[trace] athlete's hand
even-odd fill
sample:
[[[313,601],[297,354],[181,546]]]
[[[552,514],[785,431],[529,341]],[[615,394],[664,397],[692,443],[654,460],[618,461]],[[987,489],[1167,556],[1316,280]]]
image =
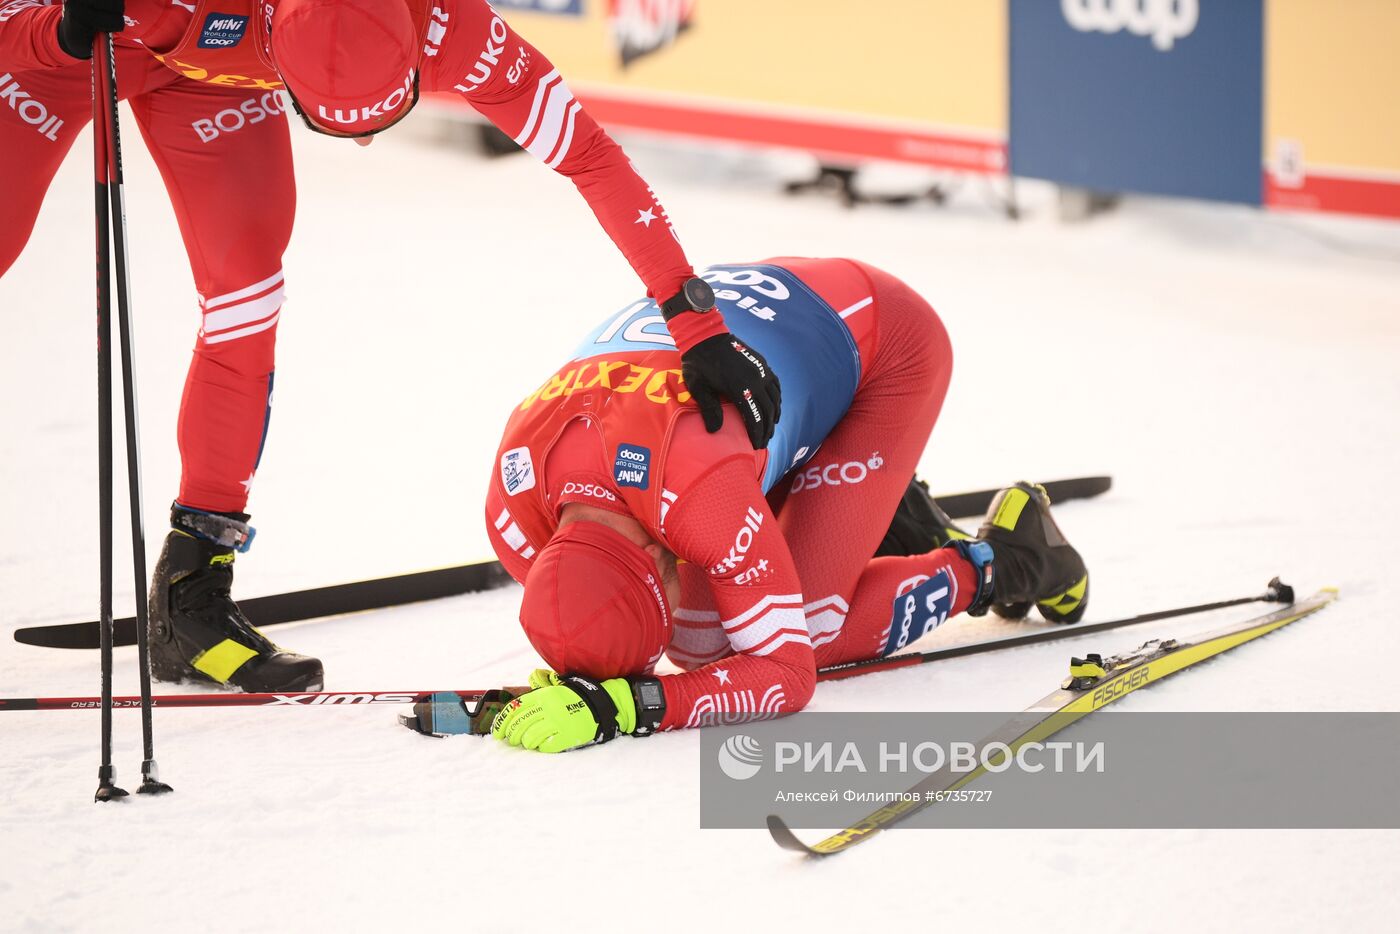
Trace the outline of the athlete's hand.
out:
[[[707,432],[719,431],[723,421],[721,396],[734,403],[744,421],[752,446],[756,449],[764,449],[772,438],[781,411],[781,392],[778,378],[758,351],[744,345],[731,334],[727,333],[704,339],[682,355],[683,380],[699,407]]]
[[[632,733],[636,724],[636,707],[629,682],[622,678],[610,679],[599,683],[580,676],[560,676],[549,670],[537,669],[530,676],[529,683],[533,689],[509,702],[498,714],[492,724],[491,734],[509,745],[550,753],[561,752],[587,745],[607,742],[620,733]]]
[[[92,57],[94,39],[98,33],[118,33],[125,29],[124,0],[64,0],[63,11],[57,30],[59,43],[64,52],[75,59],[87,60]]]

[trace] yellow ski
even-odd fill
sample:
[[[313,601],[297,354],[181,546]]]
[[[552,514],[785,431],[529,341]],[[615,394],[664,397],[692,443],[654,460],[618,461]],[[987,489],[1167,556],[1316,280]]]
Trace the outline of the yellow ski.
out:
[[[1071,674],[1060,687],[986,737],[981,744],[1004,743],[1012,756],[1022,745],[1047,739],[1082,718],[1128,694],[1193,665],[1272,632],[1322,609],[1339,596],[1336,588],[1325,588],[1306,600],[1284,608],[1198,637],[1195,641],[1152,640],[1130,652],[1104,659],[1097,655],[1071,659]],[[963,788],[987,770],[981,766],[972,772],[954,774],[949,767],[933,773],[910,789],[909,799],[888,804],[822,841],[810,845],[800,841],[781,818],[771,814],[766,820],[774,842],[785,848],[813,856],[826,856],[845,851],[928,806],[935,798],[928,793]],[[990,759],[991,765],[999,765],[1003,758],[999,756]]]

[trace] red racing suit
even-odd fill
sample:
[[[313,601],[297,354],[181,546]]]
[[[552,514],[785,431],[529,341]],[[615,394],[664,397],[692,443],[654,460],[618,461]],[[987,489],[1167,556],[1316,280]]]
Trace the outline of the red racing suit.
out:
[[[202,320],[183,397],[178,431],[183,469],[179,501],[189,507],[218,512],[243,510],[256,472],[270,412],[275,337],[285,293],[281,259],[290,237],[295,206],[295,185],[281,83],[262,47],[275,0],[126,0],[127,29],[116,38],[119,95],[128,102],[171,197],[196,283]],[[667,298],[693,273],[664,209],[622,151],[579,105],[547,58],[516,34],[484,0],[405,0],[424,30],[424,52],[420,67],[422,90],[456,93],[549,167],[572,180],[652,295]],[[91,112],[90,63],[69,58],[56,42],[61,6],[48,0],[0,0],[0,172],[7,189],[0,201],[0,278],[13,265],[27,240],[51,179]],[[211,27],[217,30],[217,49],[203,41]],[[257,189],[257,198],[226,194]]]
[[[631,515],[681,560],[682,598],[663,646],[640,646],[625,657],[657,658],[663,650],[684,673],[660,675],[667,707],[662,729],[777,716],[803,708],[813,693],[817,666],[893,653],[970,605],[978,585],[974,569],[955,549],[872,560],[928,440],[950,380],[952,357],[947,334],[932,308],[905,284],[874,267],[848,260],[783,258],[706,270],[729,330],[784,373],[783,414],[767,450],[753,451],[737,418],[707,435],[681,378],[679,359],[653,302],[637,301],[593,331],[575,356],[513,411],[497,454],[485,508],[488,532],[502,564],[521,582],[557,527],[560,508],[575,501]],[[639,639],[620,627],[597,638]]]

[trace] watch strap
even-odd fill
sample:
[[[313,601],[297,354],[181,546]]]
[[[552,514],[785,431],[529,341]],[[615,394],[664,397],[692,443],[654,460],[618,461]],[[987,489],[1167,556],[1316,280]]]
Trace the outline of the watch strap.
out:
[[[706,281],[697,277],[691,277],[685,281],[677,293],[659,304],[664,319],[669,320],[688,311],[707,313],[715,309],[713,288]]]

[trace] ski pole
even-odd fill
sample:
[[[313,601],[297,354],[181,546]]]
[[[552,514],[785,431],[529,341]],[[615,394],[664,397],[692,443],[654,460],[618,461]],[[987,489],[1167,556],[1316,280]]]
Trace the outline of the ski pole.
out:
[[[111,385],[111,272],[110,217],[108,203],[110,180],[106,136],[108,129],[105,103],[110,72],[105,55],[110,40],[107,34],[98,34],[95,40],[92,69],[94,158],[96,206],[96,246],[98,361],[98,421],[100,621],[101,627],[100,665],[101,673],[101,741],[99,785],[93,800],[103,802],[125,797],[128,792],[115,785],[115,771],[112,761],[112,646],[113,624],[112,587],[112,497],[113,491]]]
[[[1054,625],[1030,633],[962,644],[927,652],[905,653],[874,659],[844,663],[818,669],[817,681],[837,680],[861,675],[1002,649],[1053,641],[1160,620],[1190,615],[1258,602],[1293,603],[1293,589],[1274,577],[1263,594],[1157,611],[1120,619],[1088,624]]]
[[[135,377],[135,352],[131,310],[125,210],[115,59],[112,40],[109,33],[99,43],[104,61],[100,64],[107,76],[104,109],[107,172],[115,266],[118,328],[121,342],[125,438],[136,610],[139,679],[141,699],[143,753],[142,782],[137,794],[156,794],[172,791],[171,787],[159,781],[153,746],[153,726],[151,710],[151,682],[147,629],[148,617],[145,531],[142,515],[142,487],[139,447],[139,427]]]
[[[1027,634],[973,642],[924,653],[905,653],[884,658],[833,665],[818,670],[818,681],[837,680],[949,658],[960,657],[1017,646],[1053,641],[1152,621],[1178,617],[1257,602],[1293,603],[1293,589],[1274,578],[1264,594],[1165,610],[1105,622],[1048,627]],[[464,701],[516,696],[529,689],[520,686],[488,690],[433,691],[429,690],[345,692],[274,693],[218,693],[159,695],[151,698],[153,707],[331,706],[377,704],[414,704],[432,700],[435,695],[454,694]],[[0,711],[91,709],[100,705],[100,697],[34,697],[30,698],[0,698]],[[140,697],[116,697],[112,702],[116,708],[134,708],[140,705]]]
[[[454,694],[462,700],[472,702],[488,698],[512,697],[529,691],[525,686],[512,688],[480,690],[434,691],[413,690],[407,691],[272,693],[213,693],[157,695],[150,698],[151,706],[163,708],[322,706],[410,704],[431,700],[435,695]],[[92,709],[104,705],[105,698],[78,696],[61,697],[0,698],[0,711],[69,710]],[[133,709],[141,707],[144,699],[139,696],[119,696],[110,699],[111,706],[118,709]]]

